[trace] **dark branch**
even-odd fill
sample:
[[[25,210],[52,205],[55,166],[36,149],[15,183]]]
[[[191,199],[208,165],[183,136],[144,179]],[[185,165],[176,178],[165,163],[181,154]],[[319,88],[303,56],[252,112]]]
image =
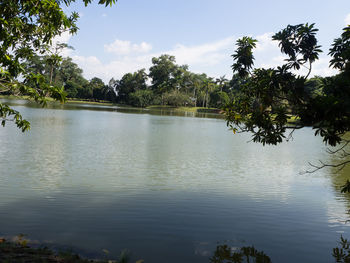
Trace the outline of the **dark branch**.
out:
[[[303,174],[308,174],[315,173],[317,171],[326,167],[338,168],[337,172],[341,171],[349,162],[350,164],[350,160],[344,161],[340,163],[336,164],[327,164],[319,160],[320,164],[321,165],[316,165],[309,162],[308,164],[315,169],[311,170],[308,170],[302,173]]]

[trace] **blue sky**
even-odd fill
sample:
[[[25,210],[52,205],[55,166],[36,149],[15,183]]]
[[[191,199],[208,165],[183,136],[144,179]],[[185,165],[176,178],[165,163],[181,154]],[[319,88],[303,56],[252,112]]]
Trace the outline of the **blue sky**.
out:
[[[314,75],[329,75],[335,72],[328,67],[327,51],[333,39],[339,36],[343,27],[350,22],[350,2],[346,0],[302,0],[287,1],[281,0],[252,0],[248,1],[220,0],[213,1],[203,0],[119,0],[113,7],[105,7],[94,3],[87,7],[80,3],[76,3],[65,9],[66,12],[77,11],[81,16],[78,23],[80,29],[75,36],[63,35],[58,39],[62,42],[66,41],[76,49],[72,51],[65,51],[63,55],[69,55],[84,71],[84,76],[89,79],[95,76],[101,78],[106,82],[113,77],[119,79],[126,73],[151,66],[151,57],[167,54],[175,55],[177,60],[178,64],[188,64],[191,71],[208,74],[213,77],[225,75],[229,78],[232,74],[230,67],[232,61],[230,56],[234,51],[234,42],[241,36],[248,35],[258,39],[260,43],[255,53],[256,65],[268,67],[278,65],[283,60],[276,43],[271,41],[271,35],[289,24],[308,23],[316,23],[316,27],[320,29],[318,38],[325,52],[314,68]]]

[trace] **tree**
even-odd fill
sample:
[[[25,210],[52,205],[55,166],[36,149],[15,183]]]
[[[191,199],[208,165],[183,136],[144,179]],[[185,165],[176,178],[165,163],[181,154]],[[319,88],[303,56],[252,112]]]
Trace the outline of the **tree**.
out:
[[[312,78],[307,80],[305,83],[305,88],[307,93],[308,92],[310,96],[316,95],[320,95],[324,94],[323,90],[323,86],[324,78],[323,78],[319,76],[316,76]]]
[[[44,54],[52,43],[53,38],[67,31],[72,34],[76,33],[78,29],[76,23],[79,16],[76,12],[68,15],[63,12],[62,5],[68,6],[76,0],[34,0],[30,1],[20,0],[16,1],[10,0],[4,0],[0,2],[0,40],[1,44],[0,61],[0,93],[11,92],[28,96],[44,106],[47,101],[47,95],[64,103],[65,97],[63,87],[50,85],[41,74],[36,74],[24,67],[24,62],[38,54]],[[5,126],[6,121],[14,121],[16,125],[24,131],[30,129],[30,123],[22,118],[21,114],[17,111],[12,109],[7,105],[0,103],[0,112],[1,124]],[[112,5],[117,0],[99,0],[99,4]],[[87,6],[92,0],[82,0]]]
[[[176,89],[169,92],[166,92],[162,95],[164,95],[163,101],[164,103],[165,104],[178,107],[179,106],[186,106],[191,104],[191,102],[190,97],[186,94]]]
[[[223,91],[223,89],[226,85],[228,82],[228,81],[225,76],[226,75],[224,75],[220,77],[215,80],[216,86],[217,84],[220,89],[220,91]]]
[[[174,89],[176,85],[175,85],[178,80],[179,79],[175,79],[175,75],[178,74],[178,67],[175,63],[176,61],[174,56],[166,55],[161,55],[159,58],[152,58],[152,65],[149,70],[149,76],[152,80],[152,84],[151,88],[155,94],[159,94],[162,98],[162,105],[164,102],[163,97],[163,93],[168,92]]]
[[[116,102],[117,100],[117,96],[115,88],[117,83],[119,82],[113,78],[109,81],[107,88],[108,89],[106,93],[106,97],[108,101]]]
[[[192,102],[193,106],[197,107],[197,104],[201,89],[204,78],[206,78],[206,77],[203,73],[202,75],[189,72],[188,86],[187,91],[188,91],[190,95],[190,99]]]
[[[106,86],[102,80],[102,79],[95,77],[91,79],[88,86],[90,87],[90,90],[92,90],[92,97],[97,100],[103,100],[105,96],[105,93],[107,89],[105,88]]]
[[[60,55],[61,51],[67,48],[71,49],[75,49],[72,47],[65,43],[57,43],[56,45],[52,47],[48,47],[47,49],[49,53],[49,54],[46,58],[46,63],[49,67],[49,83],[51,86],[53,81],[55,70],[57,71],[58,66],[59,66],[62,61],[63,58]]]
[[[118,101],[121,103],[127,104],[131,104],[131,101],[130,94],[138,90],[143,90],[147,89],[147,74],[145,73],[145,69],[141,69],[136,72],[132,73],[129,73],[125,74],[119,82],[115,84],[116,91],[118,96]]]
[[[88,86],[89,82],[82,76],[83,71],[73,62],[71,58],[62,58],[61,62],[56,65],[52,71],[50,59],[49,61],[50,56],[41,56],[35,55],[29,59],[25,63],[25,70],[33,72],[33,73],[42,75],[45,79],[48,82],[55,86],[64,86],[64,90],[68,98],[92,98],[92,91],[87,90],[91,88]]]
[[[344,28],[341,37],[335,40],[328,54],[332,56],[330,66],[339,70],[339,74],[332,77],[321,79],[322,92],[309,92],[310,80],[307,79],[311,72],[313,63],[317,60],[321,51],[317,43],[316,32],[318,31],[313,24],[300,24],[294,26],[290,25],[273,36],[272,39],[278,41],[281,52],[287,55],[286,63],[276,68],[257,68],[253,69],[254,59],[252,51],[255,46],[256,40],[246,37],[237,41],[238,49],[233,56],[234,60],[233,68],[244,80],[239,96],[229,105],[225,109],[227,123],[234,132],[252,132],[253,141],[265,144],[277,144],[291,137],[295,130],[310,125],[315,131],[315,136],[321,136],[326,145],[341,147],[332,153],[342,153],[344,158],[350,155],[345,149],[350,143],[344,136],[350,129],[350,26]],[[325,166],[343,167],[349,160],[334,165],[322,164],[313,168],[318,169]],[[307,72],[305,76],[295,73],[302,68],[306,68]],[[292,115],[296,120],[292,125],[287,119]]]
[[[215,86],[215,84],[212,78],[207,78],[206,80],[205,78],[203,85],[203,89],[205,92],[205,96],[203,102],[202,107],[207,107],[208,109],[210,96],[209,94],[214,90]]]
[[[139,107],[144,107],[149,106],[152,102],[154,98],[154,95],[152,91],[150,90],[136,90],[136,91],[130,94],[130,101],[131,105]]]
[[[210,106],[216,108],[222,108],[228,104],[230,100],[230,99],[226,92],[222,91],[215,91],[210,94]]]

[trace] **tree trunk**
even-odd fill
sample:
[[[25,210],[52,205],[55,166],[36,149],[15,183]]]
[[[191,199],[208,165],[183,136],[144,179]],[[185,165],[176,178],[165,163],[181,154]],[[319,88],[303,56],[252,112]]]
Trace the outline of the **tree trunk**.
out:
[[[196,92],[195,88],[193,92],[193,97],[195,100],[195,107],[197,107],[197,98],[195,92],[196,94],[195,90]]]
[[[50,86],[52,84],[53,72],[53,65],[51,66],[50,75]]]
[[[206,102],[206,108],[208,108],[208,92],[207,90],[205,98]]]

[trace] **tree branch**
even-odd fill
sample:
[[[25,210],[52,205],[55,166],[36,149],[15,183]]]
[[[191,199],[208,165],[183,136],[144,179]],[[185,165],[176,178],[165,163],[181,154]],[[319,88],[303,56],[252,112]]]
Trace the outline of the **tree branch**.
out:
[[[316,165],[309,162],[308,164],[315,169],[311,170],[307,170],[304,172],[301,173],[304,174],[308,174],[315,173],[317,171],[326,167],[338,168],[337,172],[341,171],[349,162],[350,164],[350,160],[344,161],[340,163],[336,164],[327,164],[319,160],[320,164],[321,165]]]

